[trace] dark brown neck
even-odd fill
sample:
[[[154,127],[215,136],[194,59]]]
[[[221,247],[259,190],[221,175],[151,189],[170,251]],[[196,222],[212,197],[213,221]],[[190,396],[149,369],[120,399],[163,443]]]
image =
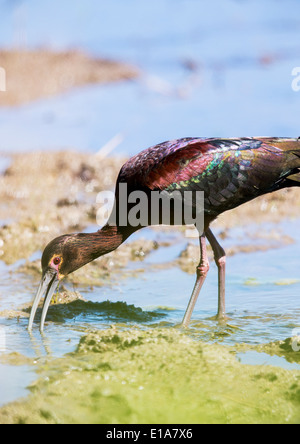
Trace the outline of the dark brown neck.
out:
[[[66,236],[66,242],[68,242],[68,248],[65,254],[65,261],[64,275],[67,275],[105,254],[109,253],[119,247],[136,229],[124,227],[120,228],[121,227],[105,225],[100,231],[93,233],[79,233]],[[71,265],[68,269],[68,264]]]
[[[132,228],[106,225],[96,233],[92,233],[90,236],[89,248],[94,259],[106,254],[116,249],[136,230]]]

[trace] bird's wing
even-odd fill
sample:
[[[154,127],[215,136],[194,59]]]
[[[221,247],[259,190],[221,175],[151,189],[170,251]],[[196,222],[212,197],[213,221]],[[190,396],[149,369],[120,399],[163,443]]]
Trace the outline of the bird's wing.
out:
[[[265,138],[259,138],[217,139],[182,139],[161,144],[144,151],[127,162],[122,169],[120,175],[121,181],[126,181],[135,188],[139,187],[154,190],[164,190],[171,192],[175,190],[186,191],[197,190],[204,191],[206,211],[216,215],[224,211],[235,207],[262,194],[278,189],[282,181],[300,167],[300,143],[295,139]]]
[[[184,138],[165,142],[152,147],[145,150],[128,160],[122,168],[120,172],[118,180],[136,186],[145,186],[151,189],[165,189],[172,184],[180,181],[182,176],[189,178],[204,171],[214,153],[223,152],[231,150],[255,148],[261,145],[260,141],[251,138],[229,139]]]

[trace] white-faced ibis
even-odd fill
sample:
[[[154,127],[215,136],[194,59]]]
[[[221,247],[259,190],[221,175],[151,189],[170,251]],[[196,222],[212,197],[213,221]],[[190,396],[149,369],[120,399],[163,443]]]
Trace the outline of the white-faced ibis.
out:
[[[197,279],[183,321],[183,326],[188,326],[196,301],[209,269],[209,264],[206,252],[206,238],[211,245],[218,270],[218,318],[225,317],[225,270],[226,260],[224,251],[215,238],[209,226],[221,213],[232,209],[257,197],[287,187],[300,186],[300,139],[259,137],[257,138],[208,139],[200,138],[187,138],[165,142],[143,151],[126,162],[120,171],[116,185],[115,208],[119,208],[119,184],[127,184],[128,193],[135,191],[144,191],[149,197],[152,191],[163,191],[171,194],[174,190],[185,191],[204,191],[204,229],[199,233],[200,245],[200,262],[197,268]],[[124,214],[117,214],[116,223],[108,223],[98,232],[90,234],[69,234],[54,239],[46,248],[42,257],[42,279],[33,303],[28,327],[31,331],[40,298],[45,294],[40,326],[42,332],[50,302],[60,280],[91,261],[116,249],[133,233],[143,227],[119,223],[120,218],[124,218]]]

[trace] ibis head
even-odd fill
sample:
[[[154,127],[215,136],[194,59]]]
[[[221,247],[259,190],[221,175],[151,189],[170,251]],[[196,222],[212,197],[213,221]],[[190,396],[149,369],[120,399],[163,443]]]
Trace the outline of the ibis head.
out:
[[[42,276],[41,281],[34,299],[28,327],[29,331],[31,330],[40,300],[45,295],[40,325],[40,330],[43,331],[45,320],[50,303],[60,281],[69,274],[81,267],[93,259],[86,250],[86,244],[83,240],[84,234],[75,234],[61,236],[53,240],[48,244],[43,253],[41,262],[42,270]]]

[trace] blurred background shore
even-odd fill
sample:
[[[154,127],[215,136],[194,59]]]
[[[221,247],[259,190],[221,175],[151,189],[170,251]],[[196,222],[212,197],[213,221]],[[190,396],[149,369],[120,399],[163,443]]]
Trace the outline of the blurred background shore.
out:
[[[210,2],[190,0],[155,0],[149,4],[137,0],[108,2],[78,1],[50,2],[1,0],[0,55],[0,66],[7,70],[7,92],[0,92],[0,151],[24,151],[69,148],[85,151],[95,152],[119,134],[119,141],[114,152],[130,155],[162,141],[186,136],[223,137],[265,135],[299,137],[299,92],[292,90],[292,70],[300,64],[299,22],[300,3],[296,0],[288,0],[284,3],[274,0],[259,1],[217,0]],[[111,61],[110,74],[108,62],[99,65],[98,59]],[[119,82],[107,83],[108,80],[118,78]],[[12,102],[19,105],[13,108],[7,106]]]
[[[49,50],[34,50],[30,51],[22,50],[0,50],[0,58],[2,66],[5,67],[6,77],[6,91],[1,97],[1,106],[6,106],[8,107],[20,105],[40,99],[44,99],[59,94],[72,88],[92,84],[113,82],[118,80],[131,79],[137,77],[137,70],[124,64],[107,60],[91,58],[84,54],[78,51],[53,52]]]

